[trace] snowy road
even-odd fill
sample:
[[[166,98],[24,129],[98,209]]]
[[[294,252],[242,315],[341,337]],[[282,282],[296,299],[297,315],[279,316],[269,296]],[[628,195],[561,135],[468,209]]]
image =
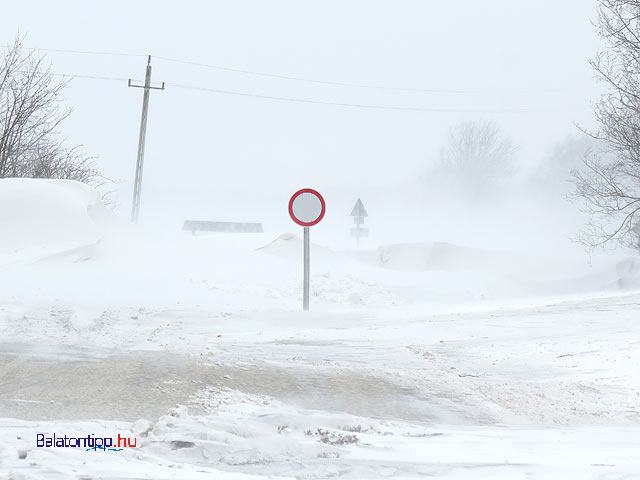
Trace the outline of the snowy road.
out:
[[[283,313],[276,322],[257,315],[225,315],[214,320],[194,312],[158,311],[139,317],[133,326],[128,312],[112,313],[108,323],[92,323],[103,317],[77,322],[85,327],[73,327],[56,312],[48,322],[33,322],[28,315],[22,323],[11,318],[3,333],[0,400],[9,412],[21,412],[21,401],[72,403],[52,410],[62,419],[65,407],[83,420],[97,414],[90,403],[105,398],[101,418],[136,419],[150,404],[156,416],[175,403],[183,403],[201,385],[218,385],[248,393],[292,401],[308,409],[320,406],[362,415],[478,424],[502,422],[558,424],[640,421],[640,380],[633,374],[640,363],[640,336],[635,327],[640,295],[629,295],[520,308],[428,315],[406,312],[395,318],[328,313]],[[47,342],[35,344],[5,343],[12,331],[21,339],[45,335]],[[108,409],[122,397],[131,397],[119,414]],[[320,392],[328,392],[325,399],[320,400]]]
[[[142,417],[155,419],[177,404],[185,404],[197,411],[199,406],[190,399],[204,386],[226,388],[253,395],[262,395],[308,408],[321,408],[368,416],[420,420],[434,420],[443,416],[437,406],[444,400],[426,396],[418,391],[370,375],[334,369],[321,372],[306,368],[291,367],[287,368],[267,365],[238,366],[206,363],[183,356],[161,352],[145,352],[135,355],[119,355],[114,353],[104,358],[88,359],[77,358],[78,352],[68,349],[41,356],[14,354],[0,357],[0,405],[6,417],[51,420],[85,420],[96,419],[134,421]],[[28,347],[21,345],[23,352]]]
[[[636,372],[640,359],[640,334],[636,326],[640,294],[527,306],[443,314],[407,310],[377,314],[317,312],[306,315],[285,311],[276,319],[260,313],[230,313],[213,318],[194,311],[158,311],[140,314],[133,329],[130,311],[110,311],[109,323],[77,318],[77,312],[35,311],[19,320],[5,311],[0,361],[0,405],[5,417],[38,422],[4,421],[6,428],[26,436],[54,419],[56,430],[75,430],[82,421],[102,430],[111,425],[127,430],[136,419],[147,419],[154,428],[134,455],[122,455],[134,471],[164,458],[167,463],[253,474],[317,478],[338,475],[351,478],[413,477],[433,474],[449,478],[478,478],[480,470],[493,478],[627,478],[640,478],[640,379]],[[22,440],[4,447],[10,451],[25,443],[36,463],[29,468],[49,476],[47,455],[63,455],[56,463],[75,465],[77,454],[46,452]],[[0,466],[25,472],[14,452]],[[40,335],[45,342],[24,343],[17,340]],[[167,417],[167,412],[178,403],[187,407]],[[32,318],[48,316],[44,330]],[[188,447],[174,448],[176,437]],[[166,475],[158,462],[157,476]]]

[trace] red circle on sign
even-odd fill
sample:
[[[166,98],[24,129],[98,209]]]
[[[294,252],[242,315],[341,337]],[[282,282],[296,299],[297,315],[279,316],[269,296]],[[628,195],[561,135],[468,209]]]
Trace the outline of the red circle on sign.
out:
[[[293,194],[289,202],[288,208],[290,216],[294,222],[302,226],[306,227],[313,226],[317,224],[321,221],[325,214],[326,209],[326,205],[323,197],[316,190],[308,188],[300,190]],[[321,209],[320,213],[316,219],[309,222],[305,222],[297,218],[294,213],[293,208],[294,203],[297,197],[305,193],[309,193],[315,196],[319,199],[321,205]]]

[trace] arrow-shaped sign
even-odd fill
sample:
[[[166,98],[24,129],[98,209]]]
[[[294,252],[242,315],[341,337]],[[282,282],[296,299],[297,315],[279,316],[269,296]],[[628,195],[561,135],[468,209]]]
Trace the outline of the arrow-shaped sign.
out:
[[[358,198],[358,199],[350,215],[350,216],[357,217],[364,217],[368,216],[368,215],[360,198]]]
[[[368,229],[360,227],[364,224],[364,220],[368,215],[360,198],[358,198],[356,203],[354,206],[350,215],[353,217],[353,220],[356,227],[351,229],[351,236],[356,238],[357,243],[359,246],[360,237],[364,237],[368,236]]]

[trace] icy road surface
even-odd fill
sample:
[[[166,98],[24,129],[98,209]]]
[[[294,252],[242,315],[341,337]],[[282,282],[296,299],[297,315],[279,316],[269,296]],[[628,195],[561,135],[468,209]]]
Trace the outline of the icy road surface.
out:
[[[449,314],[416,315],[408,312],[395,318],[329,313],[283,313],[276,317],[225,315],[213,319],[200,312],[155,311],[131,317],[131,312],[111,312],[108,323],[78,322],[86,327],[69,327],[70,312],[32,312],[33,317],[3,311],[0,369],[0,410],[6,418],[0,425],[8,440],[2,444],[0,467],[14,475],[62,478],[69,473],[109,478],[111,467],[131,471],[130,477],[181,478],[212,471],[304,478],[325,478],[336,475],[348,478],[414,478],[428,475],[449,478],[640,478],[640,375],[640,335],[637,328],[640,295],[627,295],[528,307]],[[138,438],[140,447],[126,452],[87,452],[35,448],[35,432],[129,432],[134,420],[147,419],[153,430]],[[17,341],[46,334],[52,342],[29,343]],[[74,338],[73,343],[55,342],[53,338]],[[100,346],[119,342],[121,349]],[[19,452],[28,452],[26,461],[18,458]]]

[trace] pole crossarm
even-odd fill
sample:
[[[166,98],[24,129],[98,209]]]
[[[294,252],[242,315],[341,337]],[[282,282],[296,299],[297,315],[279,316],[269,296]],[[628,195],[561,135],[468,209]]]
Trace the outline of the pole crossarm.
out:
[[[128,81],[128,85],[129,87],[140,88],[145,88],[159,90],[165,90],[165,82],[161,82],[160,86],[155,86],[151,85],[147,87],[143,84],[138,85],[138,84],[133,83],[133,80],[129,79]]]

